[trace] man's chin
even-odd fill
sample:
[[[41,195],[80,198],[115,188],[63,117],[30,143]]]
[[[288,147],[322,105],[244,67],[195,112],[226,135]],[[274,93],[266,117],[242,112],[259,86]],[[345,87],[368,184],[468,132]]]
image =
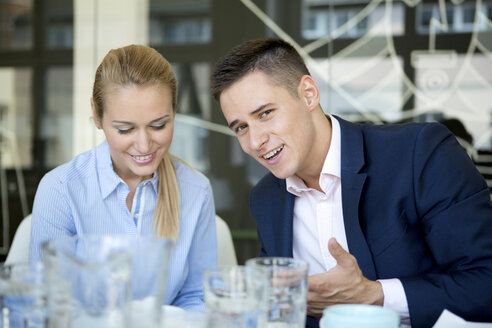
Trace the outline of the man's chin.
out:
[[[275,170],[270,170],[269,168],[269,170],[273,175],[279,179],[286,179],[294,175],[295,173],[284,172]],[[268,167],[267,168],[268,170]]]

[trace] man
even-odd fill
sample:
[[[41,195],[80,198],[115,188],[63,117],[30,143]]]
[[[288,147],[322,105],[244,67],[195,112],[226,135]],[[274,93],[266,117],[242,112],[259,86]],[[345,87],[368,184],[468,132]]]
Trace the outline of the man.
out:
[[[415,327],[431,327],[443,310],[447,309],[469,320],[492,321],[492,209],[487,185],[453,135],[438,123],[397,125],[354,124],[324,113],[320,106],[320,92],[302,59],[292,46],[280,40],[266,39],[249,41],[237,46],[217,62],[211,81],[212,94],[218,101],[229,126],[236,134],[243,150],[271,171],[254,188],[250,196],[250,207],[256,220],[262,256],[284,256],[304,259],[309,263],[307,327],[318,327],[318,319],[326,306],[339,303],[357,303],[376,304],[394,309],[400,314],[403,325]]]

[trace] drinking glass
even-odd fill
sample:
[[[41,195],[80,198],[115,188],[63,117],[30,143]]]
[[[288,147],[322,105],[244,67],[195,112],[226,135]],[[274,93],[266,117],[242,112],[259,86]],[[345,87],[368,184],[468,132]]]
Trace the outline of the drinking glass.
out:
[[[230,328],[253,328],[264,327],[266,316],[267,297],[266,290],[267,279],[265,275],[259,272],[243,266],[224,266],[211,269],[205,270],[204,275],[204,294],[206,307],[211,313],[230,318]]]
[[[172,243],[164,239],[151,236],[101,235],[87,235],[57,238],[43,245],[43,259],[46,268],[49,300],[50,324],[53,328],[77,327],[103,327],[107,328],[134,327],[159,327],[161,318],[161,310],[165,297],[168,261],[172,248]]]
[[[268,278],[267,292],[268,296],[268,308],[267,327],[286,328],[302,328],[305,326],[306,314],[307,290],[307,278],[308,264],[304,261],[297,259],[282,257],[264,257],[250,259],[246,261],[246,266],[265,273]]]
[[[0,264],[0,327],[5,328],[44,328],[47,320],[46,303],[46,289],[43,264],[39,262],[37,263],[17,263],[8,265],[4,264]]]
[[[395,311],[375,305],[357,304],[341,304],[327,307],[323,312],[323,315],[320,321],[320,328],[399,328],[399,315]]]
[[[234,326],[233,318],[220,313],[209,311],[200,311],[202,312],[186,310],[171,306],[165,306],[163,313],[161,327],[164,328],[230,328]]]

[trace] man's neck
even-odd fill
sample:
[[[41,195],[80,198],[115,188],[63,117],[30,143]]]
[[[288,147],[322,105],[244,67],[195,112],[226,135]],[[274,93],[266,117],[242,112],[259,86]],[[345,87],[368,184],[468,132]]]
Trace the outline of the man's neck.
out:
[[[322,191],[319,184],[319,181],[324,162],[327,156],[330,147],[332,135],[332,126],[331,121],[320,109],[319,114],[314,117],[315,139],[312,147],[311,158],[305,160],[310,162],[306,164],[306,169],[301,173],[300,171],[297,175],[303,180],[307,187]]]

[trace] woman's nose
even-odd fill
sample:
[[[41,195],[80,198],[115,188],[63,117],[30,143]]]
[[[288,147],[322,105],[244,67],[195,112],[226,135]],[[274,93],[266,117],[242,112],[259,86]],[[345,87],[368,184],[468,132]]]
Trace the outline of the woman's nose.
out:
[[[150,135],[147,131],[143,130],[137,132],[135,143],[135,149],[141,154],[147,154],[151,149],[152,140]]]

